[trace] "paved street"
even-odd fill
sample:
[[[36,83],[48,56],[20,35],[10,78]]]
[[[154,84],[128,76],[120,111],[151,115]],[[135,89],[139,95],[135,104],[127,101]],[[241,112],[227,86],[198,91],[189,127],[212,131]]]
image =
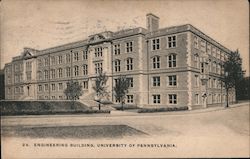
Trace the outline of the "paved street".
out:
[[[221,108],[209,108],[206,110],[197,110],[185,112],[173,112],[146,114],[126,113],[122,115],[113,114],[109,115],[97,115],[93,116],[89,115],[73,115],[41,116],[9,117],[1,117],[2,126],[27,126],[32,127],[65,126],[107,125],[126,125],[149,134],[147,137],[131,136],[125,138],[117,139],[86,140],[80,139],[57,139],[43,138],[39,139],[27,138],[3,138],[3,144],[11,146],[20,144],[26,142],[32,144],[36,142],[73,142],[80,143],[85,142],[97,143],[101,142],[110,143],[136,143],[173,144],[176,146],[165,149],[157,149],[157,150],[145,148],[129,149],[124,148],[114,152],[109,149],[98,149],[98,152],[106,152],[111,151],[113,155],[107,154],[104,156],[109,157],[119,157],[117,156],[127,157],[131,153],[136,156],[147,157],[161,157],[165,156],[170,157],[186,157],[190,156],[203,157],[234,157],[249,156],[249,103],[239,104],[227,109]],[[96,152],[97,150],[86,148],[83,150],[89,153],[82,153],[79,148],[74,150],[74,154],[86,157],[93,157],[93,155],[98,155],[95,157],[101,157]],[[43,157],[55,151],[53,150],[45,148],[41,150],[36,152]],[[69,154],[62,152],[57,155],[67,156]],[[24,152],[22,157],[27,157]],[[47,150],[46,154],[42,153]],[[29,151],[28,147],[26,150]]]

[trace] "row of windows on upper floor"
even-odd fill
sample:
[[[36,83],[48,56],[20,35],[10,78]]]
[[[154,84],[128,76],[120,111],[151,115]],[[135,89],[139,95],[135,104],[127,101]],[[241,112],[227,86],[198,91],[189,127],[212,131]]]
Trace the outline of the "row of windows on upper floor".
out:
[[[222,87],[223,86],[223,82],[218,78],[215,78],[209,77],[207,83],[207,88],[216,88],[218,89]],[[194,87],[199,87],[201,83],[201,82],[200,78],[201,79],[199,75],[195,75],[194,78],[195,78],[194,82],[195,80]]]
[[[38,59],[38,66],[49,66],[51,63],[51,65],[62,64],[63,62],[63,55],[59,55],[57,56],[45,57],[43,61],[43,59]],[[79,61],[80,59],[80,52],[73,52],[75,53],[67,53],[66,56],[66,63],[70,63],[74,61]],[[134,50],[134,42],[132,41],[125,43],[125,52],[128,53],[132,53]],[[169,37],[168,38],[168,46],[169,48],[173,48],[176,47],[176,36],[171,36]],[[114,55],[117,55],[121,53],[121,43],[117,43],[113,45],[113,49]],[[95,57],[101,57],[103,54],[103,48],[99,46],[94,48],[95,52],[94,51]],[[158,40],[156,39],[157,40],[152,40],[152,46],[153,50],[155,50],[160,47],[159,38]],[[83,60],[87,60],[88,58],[88,52],[85,50],[82,51],[82,54]]]
[[[71,67],[65,67],[66,77],[70,77],[73,72],[73,76],[79,76],[79,66],[74,66],[73,70],[71,70]],[[127,58],[126,63],[125,70],[130,71],[134,69],[134,59],[132,58]],[[168,67],[176,67],[176,55],[174,54],[168,56]],[[95,65],[95,72],[96,74],[102,72],[103,70],[103,63],[101,62],[96,62]],[[120,72],[121,70],[121,61],[119,60],[115,60],[114,63],[114,71],[116,72]],[[160,68],[160,64],[159,57],[157,57],[152,59],[153,63],[153,68]],[[82,67],[83,75],[87,75],[88,73],[88,65],[83,65]],[[58,68],[57,71],[58,78],[64,77],[63,76],[63,70],[62,68]],[[51,69],[51,79],[56,78],[56,69]],[[49,72],[50,71],[46,70],[44,72],[44,79],[49,79]],[[41,71],[39,71],[38,74],[38,79],[42,79],[42,75],[43,76]]]
[[[46,92],[50,90],[53,91],[62,91],[68,87],[69,83],[67,82],[59,82],[59,83],[43,84],[39,84],[37,89],[39,93],[40,92]],[[86,80],[87,81],[78,82],[82,87],[83,91],[85,89],[88,89],[88,81]]]
[[[223,51],[217,47],[212,44],[211,44],[203,39],[200,38],[196,36],[194,36],[194,38],[193,42],[194,48],[195,48],[203,52],[207,53],[213,57],[224,61],[228,58],[228,55]]]
[[[194,67],[200,69],[202,74],[203,73],[205,72],[205,71],[218,74],[224,74],[224,68],[222,62],[213,61],[210,59],[208,59],[207,64],[206,64],[202,62],[201,61],[198,54],[195,54],[194,57]]]
[[[24,81],[24,78],[23,73],[18,73],[20,74],[15,74],[14,77],[14,83],[19,83]],[[26,74],[25,79],[28,81],[32,80],[32,72],[30,71],[28,72],[27,73],[26,71],[25,76]],[[5,83],[10,84],[12,83],[12,77],[9,75],[7,75],[7,82]]]
[[[24,69],[24,65],[22,64],[25,64],[26,71],[31,71],[32,69],[32,61],[28,61],[24,63],[23,62],[21,63],[22,62],[16,63],[14,63],[14,72],[22,72]],[[10,65],[9,67],[8,65],[5,70],[6,74],[11,74],[11,70],[12,70]]]
[[[176,54],[172,54],[168,56],[167,63],[168,68],[176,67],[177,65],[177,56]],[[154,56],[152,59],[152,67],[153,69],[157,69],[161,68],[161,63],[160,56]],[[134,60],[133,58],[127,58],[126,63],[126,70],[133,70]],[[121,70],[121,60],[118,59],[114,61],[114,71],[116,72],[120,72]]]

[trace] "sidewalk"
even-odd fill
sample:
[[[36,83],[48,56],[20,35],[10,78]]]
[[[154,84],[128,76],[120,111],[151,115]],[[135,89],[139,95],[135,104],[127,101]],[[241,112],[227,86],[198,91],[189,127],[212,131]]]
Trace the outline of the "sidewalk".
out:
[[[220,106],[215,106],[206,108],[190,110],[182,111],[173,111],[161,112],[143,113],[136,113],[138,112],[134,109],[130,110],[119,111],[117,110],[111,111],[110,115],[113,116],[138,116],[159,115],[176,115],[189,114],[204,113],[214,111],[225,110],[232,109],[236,107],[243,106],[249,106],[249,102],[245,102],[243,103],[239,103],[231,105],[227,108]]]

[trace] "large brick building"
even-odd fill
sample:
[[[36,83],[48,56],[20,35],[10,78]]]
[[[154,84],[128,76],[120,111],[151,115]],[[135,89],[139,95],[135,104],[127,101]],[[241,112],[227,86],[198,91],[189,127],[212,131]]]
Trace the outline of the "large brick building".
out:
[[[82,84],[84,93],[80,100],[93,100],[95,93],[92,87],[98,70],[105,72],[109,78],[107,83],[110,93],[110,98],[114,103],[113,90],[114,84],[119,75],[125,75],[130,81],[130,86],[126,101],[128,103],[140,106],[151,106],[155,107],[168,106],[189,106],[189,108],[206,106],[212,104],[219,104],[225,102],[225,91],[220,82],[220,77],[224,72],[221,66],[231,51],[220,44],[196,28],[189,24],[178,26],[163,28],[159,28],[159,18],[151,13],[147,15],[147,29],[141,27],[114,32],[108,31],[89,36],[86,40],[76,42],[42,50],[37,50],[26,47],[21,55],[13,58],[12,62],[5,65],[5,83],[6,99],[21,99],[58,100],[66,99],[63,91],[67,86],[67,82],[72,79],[77,80]],[[234,99],[234,94],[229,98]]]

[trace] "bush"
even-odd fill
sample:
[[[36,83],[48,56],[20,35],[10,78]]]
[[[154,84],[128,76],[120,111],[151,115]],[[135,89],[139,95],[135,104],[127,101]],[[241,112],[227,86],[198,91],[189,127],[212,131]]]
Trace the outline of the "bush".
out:
[[[74,106],[74,108],[72,108],[72,102],[70,101],[0,101],[1,115],[1,116],[14,115],[42,115],[63,114],[83,114],[104,113],[110,113],[110,111],[108,110],[93,110],[90,108],[79,102],[75,101]]]
[[[182,106],[180,107],[174,107],[160,108],[142,108],[138,110],[138,113],[147,113],[160,112],[175,111],[181,111],[188,110],[188,107],[186,106]]]
[[[134,109],[138,109],[140,108],[135,105],[132,105],[124,104],[123,107],[124,110]],[[122,108],[121,104],[118,104],[111,106],[117,110],[122,110]]]

